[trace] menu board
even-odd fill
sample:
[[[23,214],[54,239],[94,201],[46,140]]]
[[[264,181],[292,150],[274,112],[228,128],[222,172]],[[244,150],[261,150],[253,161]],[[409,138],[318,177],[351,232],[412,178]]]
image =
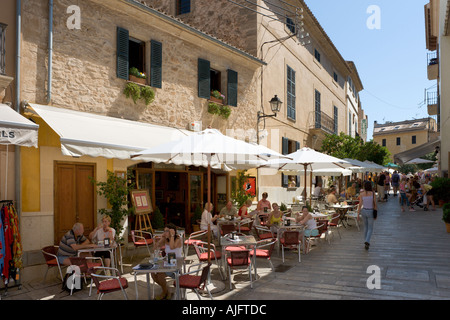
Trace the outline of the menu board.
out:
[[[132,202],[135,209],[135,213],[138,214],[144,214],[153,212],[152,206],[149,195],[148,190],[132,190],[131,193]]]

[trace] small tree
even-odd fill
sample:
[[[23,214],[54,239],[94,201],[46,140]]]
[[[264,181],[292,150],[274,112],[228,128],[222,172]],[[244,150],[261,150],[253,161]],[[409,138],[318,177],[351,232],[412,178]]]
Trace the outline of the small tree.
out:
[[[253,199],[256,195],[245,190],[244,187],[245,183],[247,183],[250,177],[246,172],[246,170],[238,172],[238,173],[236,177],[236,184],[232,190],[231,193],[231,199],[234,204],[239,208],[249,199]]]
[[[156,207],[154,213],[153,211],[152,221],[151,219],[152,228],[156,229],[160,229],[164,228],[164,218],[158,207]]]
[[[104,196],[108,202],[112,209],[103,208],[98,211],[103,215],[107,215],[111,217],[111,224],[110,226],[116,230],[116,240],[124,240],[119,237],[123,229],[122,223],[123,218],[129,215],[133,210],[128,208],[129,201],[127,199],[129,192],[134,188],[134,184],[127,184],[127,179],[118,176],[108,170],[107,173],[107,182],[99,182],[92,178],[91,177],[91,182],[97,186],[97,192],[100,196]]]

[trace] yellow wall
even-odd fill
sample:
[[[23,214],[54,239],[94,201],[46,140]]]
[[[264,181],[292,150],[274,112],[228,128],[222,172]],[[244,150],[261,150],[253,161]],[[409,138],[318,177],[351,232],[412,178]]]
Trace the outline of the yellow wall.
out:
[[[390,158],[392,161],[395,154],[409,150],[428,142],[428,131],[424,130],[420,131],[413,131],[401,132],[401,131],[388,134],[378,134],[373,137],[374,141],[380,145],[382,145],[383,139],[386,139],[386,147],[390,153]],[[416,144],[412,144],[412,136],[416,136]],[[400,145],[397,145],[397,137],[401,138]]]

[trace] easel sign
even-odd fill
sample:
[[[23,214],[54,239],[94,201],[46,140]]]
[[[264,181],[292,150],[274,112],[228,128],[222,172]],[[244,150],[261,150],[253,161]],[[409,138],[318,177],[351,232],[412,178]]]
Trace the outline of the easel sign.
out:
[[[149,213],[153,212],[153,210],[148,190],[132,190],[131,193],[132,202],[135,209],[135,213],[137,217],[135,224],[135,230],[149,230],[153,231],[150,220]]]

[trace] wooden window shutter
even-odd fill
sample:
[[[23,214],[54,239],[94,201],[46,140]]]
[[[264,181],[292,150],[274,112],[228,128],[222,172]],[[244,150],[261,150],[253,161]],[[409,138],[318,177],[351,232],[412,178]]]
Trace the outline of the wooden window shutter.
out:
[[[210,97],[210,89],[211,85],[210,72],[210,63],[208,60],[200,59],[199,57],[198,62],[198,96],[201,98],[209,99]]]
[[[299,173],[296,177],[296,186],[297,188],[300,187],[300,175]],[[300,149],[300,142],[296,141],[295,140],[295,145],[296,151]]]
[[[287,155],[289,151],[289,139],[284,137],[282,137],[282,153],[283,155]],[[282,173],[282,187],[288,188],[288,175],[286,175]]]
[[[238,73],[235,71],[229,69],[227,72],[228,83],[227,86],[227,97],[228,95],[227,101],[229,106],[232,106],[237,107],[238,95]]]
[[[161,43],[157,41],[151,40],[151,60],[150,67],[151,65],[150,74],[150,86],[158,88],[162,88],[162,43]]]
[[[129,76],[129,34],[128,30],[118,27],[117,28],[117,77],[123,79],[128,80]]]

